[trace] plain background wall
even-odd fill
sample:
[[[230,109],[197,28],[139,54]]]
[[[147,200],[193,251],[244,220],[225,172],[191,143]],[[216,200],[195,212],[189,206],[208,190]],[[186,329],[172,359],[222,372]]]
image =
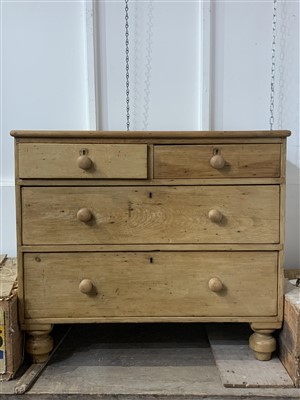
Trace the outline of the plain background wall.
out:
[[[1,92],[2,96],[1,137],[1,251],[12,255],[16,252],[14,219],[13,154],[13,141],[9,134],[10,129],[90,129],[89,108],[91,92],[88,82],[88,71],[87,64],[91,60],[86,48],[86,2],[11,2],[2,3],[1,9],[2,27],[2,69]],[[153,1],[151,11],[147,2],[137,4],[131,10],[131,46],[135,46],[135,59],[130,60],[134,80],[132,96],[134,129],[143,129],[143,107],[141,99],[145,97],[145,52],[145,40],[150,37],[151,41],[148,53],[151,63],[147,129],[201,129],[200,113],[201,103],[201,44],[199,28],[201,21],[200,3],[191,2]],[[272,2],[224,2],[212,2],[211,119],[211,128],[220,130],[269,129],[269,105],[272,26]],[[291,129],[294,135],[288,139],[287,176],[287,223],[286,266],[292,268],[299,267],[299,42],[299,2],[283,2],[278,4],[278,18],[275,129]],[[122,21],[124,6],[123,2],[106,2],[105,7],[97,7],[96,19],[101,19],[101,29],[96,31],[96,56],[101,70],[96,71],[97,84],[96,90],[101,96],[101,129],[125,129],[124,96],[124,25]],[[135,15],[140,17],[134,26]]]
[[[82,3],[72,2],[45,2],[41,1],[25,2],[18,2],[10,1],[1,3],[1,40],[2,47],[1,74],[1,93],[2,97],[1,114],[1,199],[1,211],[0,215],[1,225],[1,253],[6,253],[12,256],[16,254],[15,231],[14,170],[13,153],[13,141],[9,134],[11,129],[88,129],[87,108],[86,67],[84,33],[85,10]]]
[[[212,129],[218,130],[261,129],[269,129],[270,84],[272,29],[272,2],[219,2],[215,4],[214,17],[213,77],[212,104]],[[288,138],[287,147],[286,244],[286,267],[291,268],[300,268],[300,245],[299,224],[300,220],[299,185],[300,152],[299,139],[300,116],[299,111],[299,16],[300,2],[294,2],[278,1],[277,20],[275,100],[275,121],[273,129],[288,129],[292,131],[292,136]]]
[[[187,2],[156,1],[152,2],[134,2],[130,3],[129,35],[130,49],[129,58],[131,130],[196,130],[201,128],[200,113],[200,83],[202,70],[199,62],[201,47],[200,28],[201,8],[199,2]],[[123,3],[110,1],[100,5],[98,12],[105,16],[103,25],[100,29],[99,36],[105,36],[105,42],[100,43],[99,53],[103,61],[100,65],[105,65],[105,88],[100,91],[108,106],[102,122],[103,129],[118,130],[122,129],[126,130],[125,99],[125,46],[124,13]]]

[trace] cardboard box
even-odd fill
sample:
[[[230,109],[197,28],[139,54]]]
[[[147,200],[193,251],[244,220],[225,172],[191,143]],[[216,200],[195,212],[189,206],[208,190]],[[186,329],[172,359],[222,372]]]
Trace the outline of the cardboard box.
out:
[[[296,387],[300,387],[300,288],[290,284],[287,280],[286,285],[284,307],[284,321],[282,330],[279,335],[279,357],[282,363],[288,372]]]
[[[19,327],[18,321],[17,280],[17,266],[16,259],[8,258],[4,255],[0,255],[0,380],[9,380],[13,377],[22,363],[23,359],[23,336],[24,336]]]

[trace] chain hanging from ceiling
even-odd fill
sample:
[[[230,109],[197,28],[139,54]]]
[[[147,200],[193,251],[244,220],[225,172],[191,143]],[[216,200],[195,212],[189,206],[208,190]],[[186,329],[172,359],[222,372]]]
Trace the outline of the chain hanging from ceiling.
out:
[[[273,130],[274,120],[274,113],[275,91],[275,79],[276,57],[276,40],[277,12],[277,0],[273,0],[273,6],[272,27],[272,46],[271,67],[271,76],[270,97],[270,117],[269,122],[270,126],[270,130]]]
[[[270,130],[273,130],[274,120],[275,91],[275,82],[276,60],[276,50],[277,16],[277,0],[273,0],[272,30],[272,41],[271,64],[271,73],[270,96],[270,116],[269,120]],[[126,68],[126,121],[127,131],[130,131],[130,88],[129,71],[130,67],[129,58],[129,0],[125,0],[125,50],[126,58],[125,56]],[[152,1],[150,1],[150,22],[148,28],[148,41],[147,39],[148,47],[147,62],[146,67],[149,80],[146,79],[146,86],[145,90],[146,104],[144,108],[144,122],[143,120],[144,130],[148,123],[148,115],[149,95],[150,91],[149,91],[151,67],[150,65],[151,53],[152,50],[150,46],[152,33],[152,14],[153,8]]]
[[[131,130],[130,129],[130,97],[129,76],[129,4],[129,0],[125,0],[125,52],[126,56],[125,60],[126,64],[126,121],[127,131]]]
[[[130,14],[134,18],[133,23],[134,28],[133,37],[134,49],[131,57],[129,59],[130,47],[129,37],[130,33],[129,18],[129,0],[125,0],[125,68],[126,90],[126,120],[127,132],[131,129],[133,124],[133,129],[137,131],[138,122],[142,125],[140,129],[147,130],[149,122],[150,95],[152,72],[152,55],[153,33],[153,9],[154,11],[153,0],[147,0],[148,7],[145,8],[146,1],[142,3],[143,7],[143,11],[141,14],[140,4],[134,2],[134,8]],[[133,59],[133,68],[129,75],[130,65],[130,59]],[[147,19],[144,23],[144,11],[147,12]],[[133,123],[131,123],[131,111],[133,115]],[[141,59],[144,59],[144,66],[141,65]],[[137,121],[140,114],[142,120]],[[140,75],[144,75],[142,80]],[[132,79],[132,88],[130,81]],[[140,23],[139,19],[143,20]],[[143,89],[141,90],[142,85]]]
[[[150,98],[151,81],[152,59],[152,48],[153,26],[153,1],[149,0],[148,5],[148,16],[146,36],[146,47],[145,52],[146,52],[145,56],[146,60],[145,70],[144,91],[144,102],[143,123],[143,131],[148,129],[149,118]]]

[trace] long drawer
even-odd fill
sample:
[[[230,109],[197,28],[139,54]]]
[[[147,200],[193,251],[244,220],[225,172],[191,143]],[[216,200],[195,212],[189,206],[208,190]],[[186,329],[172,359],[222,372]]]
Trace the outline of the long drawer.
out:
[[[277,252],[117,252],[91,253],[26,253],[24,257],[25,318],[71,318],[106,317],[155,316],[159,317],[186,316],[272,316],[277,314]]]
[[[52,143],[20,143],[18,146],[18,172],[20,178],[39,179],[62,179],[60,178],[73,179],[77,178],[84,179],[147,179],[147,144],[74,144]]]
[[[158,145],[154,146],[154,178],[172,178],[183,179],[202,178],[233,178],[268,177],[280,177],[280,144],[221,144],[219,145]]]
[[[219,186],[123,187],[22,187],[22,244],[32,245],[45,244],[103,244],[210,243],[279,243],[279,187],[275,185],[265,186],[243,186]]]

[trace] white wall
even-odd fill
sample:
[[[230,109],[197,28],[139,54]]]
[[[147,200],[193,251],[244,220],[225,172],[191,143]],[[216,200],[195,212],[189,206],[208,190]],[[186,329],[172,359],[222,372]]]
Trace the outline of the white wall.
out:
[[[197,130],[201,129],[200,116],[201,101],[200,90],[200,76],[202,71],[199,63],[201,50],[200,35],[200,27],[201,7],[199,2],[182,2],[152,0],[152,2],[129,2],[129,42],[130,50],[129,54],[130,106],[130,130]],[[101,129],[110,130],[126,130],[125,31],[125,20],[124,1],[108,1],[99,4],[97,8],[97,18],[101,19],[98,36],[106,39],[98,42],[101,61],[100,65],[103,85],[100,98],[105,99],[106,105],[102,112]]]
[[[213,17],[214,44],[213,51],[212,98],[212,129],[218,130],[269,129],[269,120],[272,28],[272,2],[227,2],[215,2]],[[300,118],[299,109],[299,12],[300,2],[292,2],[282,1],[278,3],[276,61],[274,129],[288,129],[292,131],[292,136],[288,138],[287,159],[287,202],[286,235],[286,268],[297,268],[300,264],[299,246],[300,242],[299,227],[300,218],[299,187],[300,150],[299,143]]]
[[[79,2],[9,2],[2,3],[2,56],[2,94],[1,147],[2,206],[1,219],[2,252],[15,254],[14,205],[13,194],[13,142],[9,135],[10,129],[89,129],[89,106],[92,96],[87,75],[86,60],[85,33],[85,6]],[[211,129],[269,129],[269,103],[272,24],[272,1],[262,2],[235,2],[219,1],[213,3],[212,17],[211,104]],[[190,2],[155,1],[152,8],[151,65],[151,92],[149,106],[148,129],[201,129],[199,117],[201,113],[201,37],[200,33],[201,15],[199,3]],[[299,2],[280,1],[278,5],[278,23],[275,122],[274,128],[293,130],[293,136],[288,139],[287,178],[287,223],[286,266],[292,268],[299,266],[299,102]],[[99,101],[100,129],[125,129],[124,48],[123,2],[98,2],[95,17],[101,20],[96,30],[96,60],[101,69],[96,74],[98,93],[102,96]],[[131,12],[131,42],[138,49],[145,45],[149,7],[147,2],[132,2],[134,8]],[[142,113],[144,53],[132,50],[131,68],[140,65],[133,75],[136,80],[134,92],[136,97],[133,118],[135,130],[143,128]],[[140,26],[134,27],[133,19],[138,15]],[[139,37],[134,40],[134,30],[139,31]],[[167,21],[169,28],[163,29],[163,23]]]
[[[87,116],[87,98],[85,46],[84,26],[85,22],[85,10],[83,4],[74,2],[45,2],[41,1],[23,2],[1,2],[2,40],[2,67],[1,92],[2,96],[1,117],[1,211],[0,215],[1,229],[0,252],[14,255],[16,251],[15,236],[15,219],[13,152],[13,139],[8,135],[11,129],[85,129],[89,128]]]

